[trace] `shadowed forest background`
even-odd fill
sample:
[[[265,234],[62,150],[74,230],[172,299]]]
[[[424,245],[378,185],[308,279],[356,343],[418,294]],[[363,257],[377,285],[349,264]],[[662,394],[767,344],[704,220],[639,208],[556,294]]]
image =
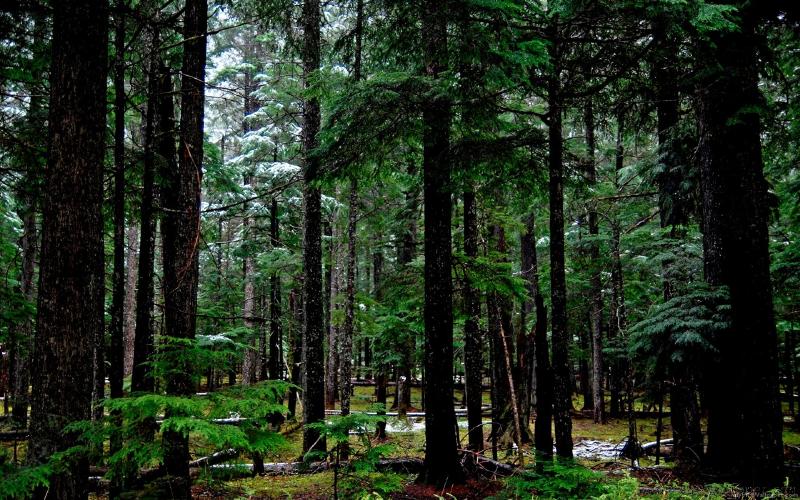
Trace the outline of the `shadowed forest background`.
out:
[[[71,0],[21,0],[0,5],[0,438],[0,498],[757,498],[792,498],[800,480],[799,338],[800,329],[800,11],[792,0]]]

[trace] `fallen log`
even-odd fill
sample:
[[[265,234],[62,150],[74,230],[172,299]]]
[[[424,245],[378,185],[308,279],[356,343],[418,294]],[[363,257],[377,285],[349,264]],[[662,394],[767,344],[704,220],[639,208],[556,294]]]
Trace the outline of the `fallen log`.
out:
[[[671,437],[670,439],[664,439],[659,442],[658,441],[650,442],[641,445],[640,450],[646,453],[649,451],[653,450],[660,444],[661,446],[668,445],[672,445],[674,441]]]
[[[200,468],[212,466],[223,463],[229,460],[231,460],[239,456],[239,451],[231,448],[229,449],[216,452],[208,456],[203,457],[190,462],[189,465],[190,468]]]

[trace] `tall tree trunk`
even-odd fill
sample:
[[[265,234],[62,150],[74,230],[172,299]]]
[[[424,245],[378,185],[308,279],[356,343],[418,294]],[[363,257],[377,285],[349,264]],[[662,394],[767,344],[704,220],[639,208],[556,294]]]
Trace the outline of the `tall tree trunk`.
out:
[[[307,424],[324,421],[325,399],[323,341],[322,275],[321,270],[321,192],[315,182],[319,174],[319,159],[310,153],[319,145],[317,136],[320,126],[320,105],[316,96],[304,100],[302,140],[304,175],[303,197],[304,201],[304,238],[303,242],[304,292],[303,366],[305,371],[303,398],[303,451],[325,451],[327,445],[319,432]],[[303,63],[303,88],[309,88],[313,77],[320,67],[320,0],[304,0],[302,17],[303,35],[302,57]]]
[[[35,464],[44,462],[55,453],[76,444],[76,433],[64,432],[66,424],[89,419],[92,387],[92,366],[85,361],[92,357],[92,343],[103,331],[104,291],[103,204],[103,162],[105,151],[108,6],[106,1],[87,0],[53,3],[52,63],[50,72],[49,147],[45,183],[38,309],[33,366],[44,367],[33,379],[32,400],[28,462]],[[84,454],[77,454],[69,467],[52,474],[47,490],[37,490],[36,497],[87,498],[88,461]]]
[[[544,303],[544,299],[540,289],[537,252],[536,245],[535,214],[531,213],[528,218],[526,226],[526,253],[530,253],[530,260],[525,269],[528,285],[528,290],[535,306],[536,322],[533,333],[535,373],[536,383],[536,418],[534,426],[534,445],[537,452],[546,457],[552,456],[553,446],[552,427],[553,405],[553,391],[552,374],[547,336],[547,315]]]
[[[338,394],[339,356],[339,339],[341,335],[341,319],[338,311],[341,311],[340,294],[342,289],[343,269],[344,265],[341,244],[342,237],[339,222],[340,210],[337,206],[331,217],[330,230],[330,285],[328,309],[329,317],[328,325],[326,369],[325,374],[325,403],[326,409],[334,409]],[[338,187],[336,193],[336,199],[341,196]]]
[[[551,60],[554,66],[548,88],[549,170],[550,242],[552,326],[553,402],[555,426],[555,442],[558,456],[566,458],[572,457],[572,425],[570,411],[572,407],[571,396],[569,349],[570,339],[567,330],[564,229],[563,180],[564,176],[561,85],[559,80],[560,70],[560,59],[559,28],[554,26],[550,48]]]
[[[11,417],[14,428],[25,429],[28,425],[29,391],[31,379],[31,368],[30,363],[34,345],[34,330],[31,318],[25,318],[18,330],[15,331],[14,355],[9,367],[10,374],[13,378],[13,385],[11,389],[12,411]],[[33,284],[37,254],[37,245],[36,210],[35,198],[31,193],[24,194],[25,207],[21,216],[23,224],[23,233],[21,238],[22,264],[20,282],[20,291],[27,302],[31,303],[35,300]]]
[[[253,319],[255,307],[255,285],[254,281],[255,269],[255,264],[252,253],[252,249],[248,247],[248,242],[252,236],[251,231],[252,223],[247,202],[243,206],[242,231],[244,256],[242,264],[243,286],[243,296],[242,313],[244,326],[249,332],[246,341],[248,347],[244,354],[242,369],[242,384],[246,386],[255,383],[258,369],[257,360],[258,356],[257,343],[258,335],[257,326]],[[246,133],[253,131],[253,122],[249,116],[258,109],[258,104],[253,96],[255,88],[252,70],[248,68],[244,71],[244,94],[242,131]],[[252,43],[246,43],[244,49],[244,60],[251,60],[253,56]],[[253,187],[253,178],[249,170],[244,176],[244,185]]]
[[[169,82],[169,77],[162,74],[154,54],[148,73],[148,97],[145,121],[144,155],[142,185],[140,242],[139,246],[138,281],[136,289],[136,319],[131,387],[131,392],[153,392],[155,387],[150,364],[152,360],[154,345],[154,322],[153,318],[154,296],[155,235],[156,231],[155,202],[155,128],[158,115],[159,133],[166,126],[164,122],[172,119],[164,114],[161,93],[164,86],[164,78]],[[154,48],[158,46],[159,34],[154,31],[151,35],[151,44]],[[166,173],[174,163],[162,158],[167,165],[161,165]],[[172,87],[170,82],[169,89],[171,93]]]
[[[350,411],[350,400],[352,389],[352,345],[354,332],[355,312],[355,275],[357,263],[356,253],[357,214],[358,198],[357,183],[356,178],[351,178],[348,223],[348,240],[346,284],[345,322],[340,343],[341,397],[341,409],[342,415],[348,415]],[[359,6],[363,7],[362,0],[359,0]]]
[[[730,328],[716,339],[719,361],[708,373],[708,465],[724,475],[740,480],[767,485],[778,485],[783,477],[782,421],[778,385],[778,354],[769,265],[768,230],[769,209],[768,188],[763,172],[760,111],[764,103],[759,87],[758,36],[755,29],[762,22],[759,3],[730,2],[738,8],[739,29],[715,31],[701,46],[699,57],[704,63],[704,72],[699,92],[699,124],[701,140],[699,154],[703,204],[704,262],[706,280],[713,286],[727,286],[730,296]]]
[[[118,398],[123,396],[124,344],[124,334],[125,270],[125,118],[126,103],[125,86],[125,26],[124,1],[118,0],[116,15],[115,40],[114,88],[115,92],[114,109],[115,126],[114,131],[114,243],[111,315],[110,329],[111,345],[109,354],[110,372],[110,394],[112,398]]]
[[[468,269],[464,285],[464,313],[466,317],[464,329],[465,345],[465,386],[468,423],[468,447],[473,451],[481,451],[484,446],[484,437],[482,423],[482,368],[483,364],[481,331],[479,327],[480,313],[480,299],[478,290],[474,287],[473,269]],[[469,191],[464,193],[464,252],[468,260],[468,265],[473,265],[478,255],[478,229],[477,212],[474,192]]]
[[[610,304],[609,325],[610,337],[616,339],[617,345],[626,345],[627,317],[624,288],[624,281],[620,250],[621,234],[619,217],[615,212],[611,217],[611,227],[612,233],[610,245],[611,249],[612,268],[611,272],[612,288]],[[624,388],[624,403],[627,407],[628,426],[629,430],[626,448],[633,464],[638,457],[638,439],[635,425],[634,400],[634,365],[624,358],[616,361],[616,373],[613,377],[620,388]],[[624,109],[618,110],[615,158],[615,170],[613,181],[615,191],[620,192],[620,173],[624,165],[624,144],[625,118]],[[619,406],[623,406],[621,395]]]
[[[127,273],[125,291],[124,316],[124,376],[131,376],[133,369],[133,360],[136,325],[136,285],[138,278],[139,227],[133,224],[128,227],[126,236],[127,244],[126,267]]]
[[[188,395],[194,392],[192,360],[186,356],[186,342],[195,339],[196,322],[200,227],[200,204],[203,157],[203,132],[207,23],[207,0],[187,0],[183,28],[184,47],[182,72],[179,159],[177,171],[165,173],[163,230],[162,241],[163,248],[165,317],[165,359],[171,371],[166,384],[167,395]],[[188,433],[171,430],[163,432],[164,464],[167,474],[176,478],[173,492],[180,497],[190,497]],[[170,412],[167,416],[181,416]]]
[[[281,323],[281,281],[278,272],[273,272],[270,277],[270,323],[269,354],[269,378],[273,380],[280,380],[283,370],[282,332]],[[274,250],[280,246],[279,231],[278,208],[277,198],[273,197],[271,202],[270,221],[270,236],[271,248]]]
[[[346,287],[345,321],[340,355],[341,383],[341,414],[347,416],[350,412],[350,401],[352,389],[352,359],[355,313],[355,285],[357,265],[357,232],[358,186],[356,177],[352,177],[350,187],[348,221],[348,241]],[[357,82],[361,79],[364,12],[364,0],[357,0],[356,5],[355,46],[353,73],[353,78]],[[346,446],[343,454],[346,459],[347,451]]]
[[[376,387],[375,393],[376,403],[382,405],[384,409],[378,412],[379,415],[384,414],[387,401],[387,370],[386,365],[381,359],[376,367],[376,377],[375,381]],[[383,298],[383,286],[382,282],[383,272],[383,253],[379,250],[372,254],[373,270],[373,281],[374,295],[376,302],[380,303]],[[386,425],[385,420],[377,423],[375,436],[377,440],[386,440]],[[376,348],[378,351],[383,344],[380,339],[376,339]]]
[[[590,309],[590,322],[592,353],[592,381],[593,415],[594,423],[605,423],[604,378],[605,371],[603,356],[602,321],[602,310],[603,306],[599,240],[598,242],[599,228],[597,209],[595,202],[590,200],[588,219],[590,241],[589,252],[591,267],[590,286],[591,290]],[[587,151],[586,178],[589,185],[593,186],[597,183],[596,174],[596,163],[595,154],[596,146],[594,129],[595,125],[593,106],[591,99],[586,103],[585,114],[586,142]]]
[[[125,358],[124,329],[124,311],[126,295],[125,290],[126,281],[125,272],[125,114],[126,108],[125,79],[125,1],[118,0],[115,13],[116,21],[115,31],[114,96],[114,198],[113,203],[114,225],[114,244],[110,333],[110,348],[108,357],[110,369],[109,377],[111,398],[121,398],[123,394],[124,362]],[[117,411],[113,415],[115,427],[110,439],[110,455],[118,452],[122,447],[122,435],[120,429],[122,422],[121,413]],[[111,486],[110,496],[115,497],[121,492],[122,481],[114,479]]]
[[[426,415],[424,472],[420,478],[426,483],[440,485],[459,482],[464,479],[457,455],[457,431],[453,400],[453,334],[451,260],[451,209],[449,145],[450,141],[451,105],[445,97],[438,95],[423,104],[423,152],[425,235],[425,300],[424,309],[425,339]],[[422,33],[426,73],[429,78],[435,79],[448,68],[447,27],[449,12],[447,4],[434,0],[425,0],[423,4]]]
[[[302,303],[302,293],[295,289],[291,289],[289,296],[289,308],[292,319],[289,338],[291,362],[290,380],[295,387],[302,387],[302,377],[301,373],[302,363],[302,334],[304,322],[303,317],[304,307]],[[293,387],[290,389],[287,403],[288,415],[293,420],[296,416],[297,389]],[[300,280],[302,286],[302,277]]]
[[[677,41],[670,33],[670,21],[658,17],[654,23],[654,40],[656,49],[652,68],[656,98],[657,126],[659,161],[661,168],[658,176],[660,224],[662,228],[672,227],[672,236],[681,233],[675,227],[688,223],[687,202],[681,192],[682,177],[680,168],[684,160],[679,149],[676,131],[679,118],[679,103],[678,78],[674,60],[678,52]],[[673,435],[673,456],[679,468],[692,467],[698,464],[704,454],[697,391],[696,375],[688,368],[673,376],[670,385],[671,426]],[[672,299],[674,287],[671,262],[665,261],[662,265],[664,301]]]
[[[405,192],[405,205],[403,231],[398,257],[398,264],[405,267],[409,266],[416,256],[417,250],[417,221],[419,201],[419,192],[414,186]],[[404,415],[411,405],[411,391],[412,371],[414,367],[414,356],[416,349],[416,339],[414,333],[409,331],[405,334],[401,344],[401,360],[399,364],[399,376],[397,381],[395,402],[399,413]],[[416,166],[413,161],[407,164],[407,173],[410,177],[414,177],[418,174]]]

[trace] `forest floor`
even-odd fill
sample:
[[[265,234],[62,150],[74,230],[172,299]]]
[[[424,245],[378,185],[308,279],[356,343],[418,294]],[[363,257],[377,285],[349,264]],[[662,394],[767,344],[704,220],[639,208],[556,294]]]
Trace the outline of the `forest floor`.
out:
[[[574,399],[573,436],[576,460],[574,465],[556,466],[551,478],[471,479],[466,484],[437,490],[415,483],[416,473],[379,472],[335,473],[329,469],[324,472],[235,478],[221,476],[225,465],[212,474],[200,474],[193,489],[194,497],[200,499],[224,498],[271,499],[283,498],[304,499],[333,498],[336,490],[340,498],[372,498],[413,499],[422,498],[495,499],[528,497],[536,491],[549,498],[589,498],[592,485],[602,484],[611,487],[603,498],[668,498],[683,499],[762,498],[764,493],[740,489],[732,485],[712,483],[699,477],[683,477],[675,473],[668,456],[669,447],[665,446],[666,461],[662,458],[657,466],[652,455],[640,459],[636,467],[631,467],[630,460],[619,457],[618,451],[628,436],[628,419],[610,419],[604,424],[594,424],[589,412],[581,412],[582,400]],[[387,420],[387,441],[378,443],[370,436],[350,436],[351,449],[356,458],[367,448],[382,444],[382,459],[422,459],[424,455],[424,417],[410,417],[405,420],[390,416]],[[267,463],[295,462],[302,453],[302,430],[298,424],[290,422],[283,425],[284,443],[262,459]],[[637,401],[636,432],[641,443],[655,441],[658,419]],[[783,409],[787,419],[783,437],[788,461],[800,463],[800,433],[788,424],[788,406]],[[354,412],[369,410],[372,403],[372,387],[358,386],[355,390],[352,407]],[[516,460],[517,452],[498,443],[497,460],[510,463]],[[667,414],[662,420],[662,440],[671,437],[670,419]],[[421,406],[419,389],[412,390],[412,411]],[[776,489],[769,498],[800,498]],[[25,442],[16,442],[16,453],[20,460],[24,459]],[[534,461],[532,451],[526,447],[528,466]],[[241,456],[238,463],[244,465],[250,464],[249,457]],[[15,443],[5,441],[1,444],[11,451]],[[492,456],[491,442],[487,442],[486,456]],[[192,451],[199,456],[208,451],[199,448]],[[460,421],[461,435],[465,436],[465,422]],[[0,422],[0,432],[7,426],[7,422]],[[101,493],[92,498],[106,498]],[[562,477],[554,482],[553,477]]]

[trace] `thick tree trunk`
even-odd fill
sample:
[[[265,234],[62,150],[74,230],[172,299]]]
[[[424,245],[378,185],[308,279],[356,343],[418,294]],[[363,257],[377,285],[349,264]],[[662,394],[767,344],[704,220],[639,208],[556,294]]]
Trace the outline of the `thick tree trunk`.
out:
[[[303,399],[303,451],[325,451],[326,443],[319,433],[307,425],[324,420],[325,400],[323,334],[321,224],[321,192],[315,182],[319,174],[319,160],[310,154],[318,145],[317,135],[320,127],[320,104],[314,96],[304,101],[303,117],[302,144],[304,175],[303,197],[304,201],[304,237],[303,242],[304,292],[303,367],[305,373]],[[314,75],[320,68],[320,0],[304,0],[303,5],[302,25],[304,34],[302,51],[304,88],[308,88]]]
[[[55,453],[76,444],[76,434],[64,432],[66,424],[89,419],[92,385],[91,357],[93,340],[102,335],[104,310],[104,261],[102,206],[103,198],[103,163],[105,151],[108,2],[94,0],[53,3],[52,63],[50,72],[49,147],[45,180],[38,312],[33,366],[42,367],[33,379],[32,400],[28,461],[33,464],[45,462]],[[88,463],[85,455],[77,454],[68,468],[51,475],[49,488],[37,491],[36,498],[87,498]]]
[[[564,171],[563,158],[562,104],[560,95],[559,66],[561,48],[558,42],[559,34],[556,27],[550,48],[554,68],[548,89],[549,171],[550,241],[552,328],[553,403],[555,426],[555,442],[558,456],[566,458],[572,457],[571,384],[569,353],[570,339],[567,330],[564,229],[563,182]]]
[[[738,30],[719,30],[703,45],[699,56],[707,64],[699,92],[699,124],[701,140],[699,155],[702,190],[705,278],[712,285],[726,286],[730,295],[730,328],[717,337],[718,363],[708,371],[708,465],[723,475],[748,482],[777,486],[783,478],[782,420],[778,388],[778,354],[770,277],[768,240],[769,200],[762,159],[760,110],[764,101],[759,89],[759,71],[757,27],[761,21],[756,3],[735,2],[742,23]]]
[[[468,446],[471,451],[481,451],[484,446],[484,437],[482,423],[482,368],[483,364],[481,331],[479,327],[480,313],[480,302],[479,291],[475,288],[472,274],[473,270],[469,269],[466,276],[464,287],[464,313],[466,317],[464,329],[465,345],[465,386],[468,421]],[[468,265],[473,264],[478,255],[478,229],[477,212],[474,192],[469,191],[464,193],[464,253],[469,261]]]
[[[196,327],[198,272],[200,240],[200,204],[203,157],[203,130],[206,52],[207,0],[187,0],[183,28],[184,45],[181,88],[181,107],[178,170],[164,174],[165,188],[163,192],[163,248],[165,319],[165,360],[171,371],[166,384],[167,395],[188,395],[194,392],[192,360],[186,354],[186,342],[194,339]],[[180,431],[165,431],[163,435],[164,464],[167,474],[176,478],[174,489],[178,497],[190,497],[188,434]]]
[[[420,479],[427,483],[439,485],[463,481],[463,474],[458,459],[457,432],[453,401],[453,334],[451,260],[451,209],[449,144],[450,140],[451,105],[443,96],[437,95],[423,105],[423,156],[425,231],[425,293],[424,316],[425,329],[426,427],[425,470]],[[426,0],[423,4],[422,33],[426,74],[433,80],[448,67],[447,28],[449,10],[447,4],[434,0]]]

